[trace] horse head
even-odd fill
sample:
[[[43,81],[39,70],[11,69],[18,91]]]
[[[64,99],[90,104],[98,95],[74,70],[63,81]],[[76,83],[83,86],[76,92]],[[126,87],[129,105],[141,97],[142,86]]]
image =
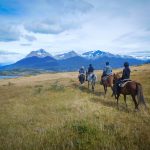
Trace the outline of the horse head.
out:
[[[119,73],[114,73],[113,76],[113,83],[115,83],[120,77]]]

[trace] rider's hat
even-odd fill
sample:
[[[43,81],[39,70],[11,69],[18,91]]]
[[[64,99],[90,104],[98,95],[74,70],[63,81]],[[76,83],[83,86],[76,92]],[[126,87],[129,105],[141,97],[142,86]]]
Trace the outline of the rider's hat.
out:
[[[84,69],[84,66],[80,67],[83,69]]]
[[[89,66],[92,66],[92,64],[89,64]]]
[[[129,63],[127,62],[125,62],[124,65],[124,67],[129,67]]]

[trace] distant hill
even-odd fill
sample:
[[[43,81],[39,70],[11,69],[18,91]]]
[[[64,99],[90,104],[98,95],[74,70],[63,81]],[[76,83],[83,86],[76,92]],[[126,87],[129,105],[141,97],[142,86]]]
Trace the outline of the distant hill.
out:
[[[99,50],[91,51],[84,53],[80,55],[73,51],[71,51],[67,53],[61,54],[54,56],[53,56],[47,52],[43,49],[40,49],[36,51],[33,51],[30,53],[24,58],[20,60],[13,64],[7,66],[1,67],[1,70],[23,69],[34,69],[38,70],[38,69],[42,70],[57,71],[74,71],[78,70],[81,66],[85,66],[87,68],[90,63],[93,64],[94,68],[97,69],[102,69],[105,64],[106,61],[109,61],[112,67],[115,68],[122,67],[124,62],[127,61],[131,64],[129,65],[139,65],[145,63],[145,61],[129,56],[125,56],[117,55],[109,53]]]

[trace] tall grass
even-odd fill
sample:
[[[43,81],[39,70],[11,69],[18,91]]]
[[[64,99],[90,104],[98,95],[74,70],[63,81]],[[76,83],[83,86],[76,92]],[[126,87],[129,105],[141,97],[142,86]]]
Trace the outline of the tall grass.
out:
[[[96,87],[96,91],[92,94],[87,88],[87,83],[79,87],[79,83],[74,79],[61,79],[51,82],[41,82],[35,85],[29,86],[25,85],[17,86],[17,84],[1,86],[0,87],[0,149],[5,150],[53,150],[57,149],[64,150],[74,150],[78,149],[83,150],[98,150],[102,149],[109,150],[146,150],[150,149],[150,112],[149,108],[146,110],[141,108],[139,112],[134,112],[134,105],[130,97],[127,97],[128,110],[126,109],[122,96],[119,102],[119,109],[117,109],[115,99],[111,97],[111,89],[108,90],[108,94],[104,98],[103,89],[97,82]],[[143,66],[132,72],[132,79],[133,79],[142,83],[145,97],[148,104],[150,103],[150,70],[146,67]],[[143,67],[145,73],[143,77]],[[99,78],[100,74],[98,74]]]

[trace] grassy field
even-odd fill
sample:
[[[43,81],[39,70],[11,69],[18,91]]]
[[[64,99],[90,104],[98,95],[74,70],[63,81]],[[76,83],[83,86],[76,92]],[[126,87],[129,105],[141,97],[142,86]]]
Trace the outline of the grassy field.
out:
[[[115,99],[111,97],[111,90],[109,89],[105,98],[104,95],[102,86],[97,81],[95,92],[93,93],[87,89],[87,83],[80,87],[77,78],[77,73],[58,73],[54,74],[44,74],[35,76],[18,78],[16,79],[8,79],[0,80],[0,150],[53,150],[57,149],[64,150],[120,150],[150,150],[150,107],[146,110],[141,107],[139,112],[134,112],[134,105],[129,95],[127,98],[128,109],[126,109],[122,96],[120,99],[119,104],[119,110],[117,108]],[[143,65],[145,66],[132,67],[132,79],[139,82],[143,85],[143,88],[145,99],[148,105],[150,104],[150,65]],[[97,74],[100,80],[100,72],[98,71]]]

